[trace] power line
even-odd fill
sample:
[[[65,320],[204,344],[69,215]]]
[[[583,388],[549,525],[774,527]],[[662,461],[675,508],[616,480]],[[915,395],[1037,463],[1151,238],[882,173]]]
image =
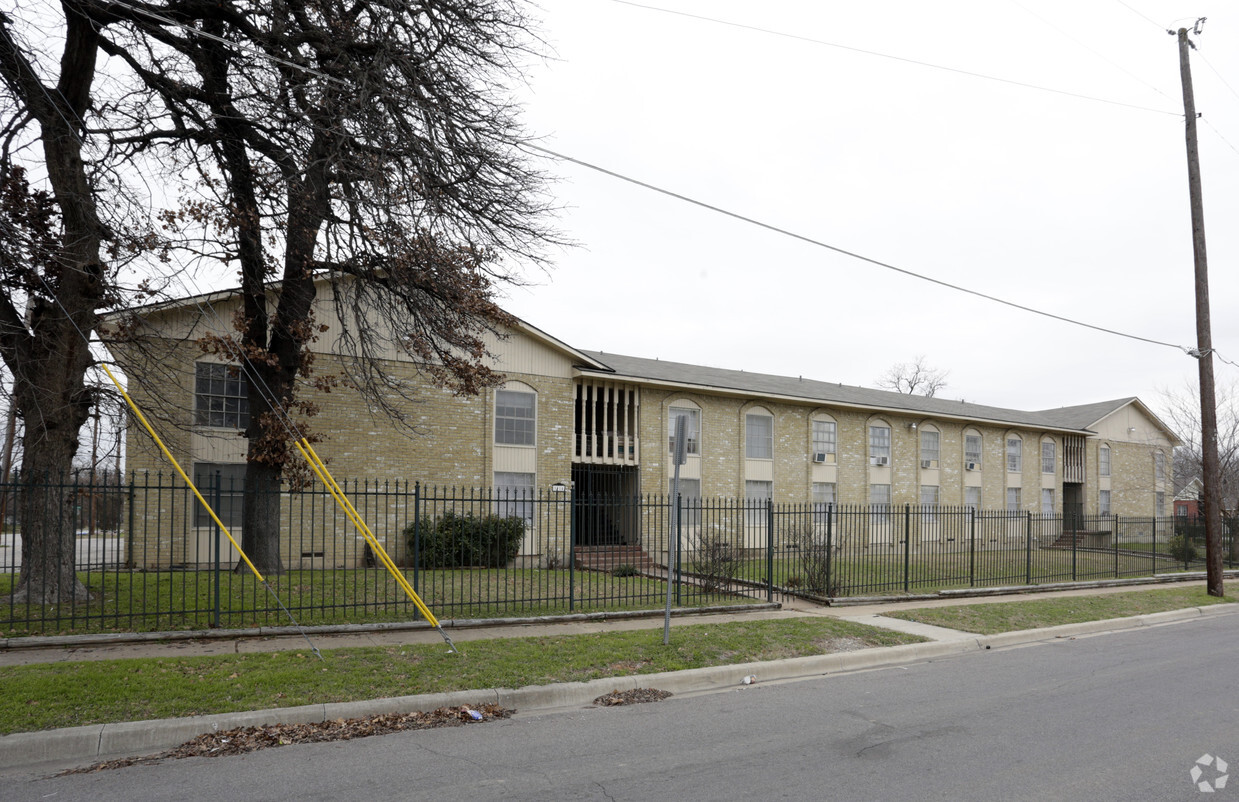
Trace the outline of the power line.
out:
[[[1183,346],[1127,333],[1044,311],[938,279],[870,257],[705,202],[531,143],[525,143],[525,147],[561,160],[566,161],[643,188],[788,237],[911,277],[1027,312],[1112,335],[1187,352],[1189,349]]]
[[[1082,94],[947,66],[865,49],[741,23],[733,22],[712,17],[638,3],[631,0],[611,0],[611,2],[639,8],[713,23],[848,51],[996,82],[1065,96],[1154,113],[1181,117],[1179,113]]]
[[[1115,0],[1121,5],[1126,8],[1134,14],[1148,22],[1155,27],[1162,31],[1166,31],[1167,30],[1165,26],[1153,20],[1152,19],[1122,0]]]

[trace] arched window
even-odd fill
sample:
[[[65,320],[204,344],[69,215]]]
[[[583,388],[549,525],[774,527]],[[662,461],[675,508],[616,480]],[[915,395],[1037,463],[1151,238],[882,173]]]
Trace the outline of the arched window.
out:
[[[871,465],[882,467],[889,465],[891,458],[891,427],[887,422],[875,419],[869,423],[869,456]]]
[[[674,401],[668,406],[667,415],[669,452],[674,451],[674,442],[677,417],[682,416],[686,418],[685,434],[686,438],[686,453],[690,455],[700,454],[701,440],[701,411],[698,405],[686,399],[679,399]]]
[[[979,471],[983,464],[983,438],[979,431],[972,429],[966,429],[964,433],[964,459],[966,471]]]
[[[940,432],[936,425],[924,423],[919,426],[921,468],[926,469],[936,469],[940,467],[940,443],[941,437]]]
[[[1006,441],[1006,451],[1007,471],[1010,473],[1018,473],[1022,472],[1023,440],[1021,436],[1015,433],[1008,433]]]
[[[745,455],[747,459],[761,459],[768,460],[773,459],[773,427],[774,419],[771,413],[760,407],[753,407],[745,413]]]

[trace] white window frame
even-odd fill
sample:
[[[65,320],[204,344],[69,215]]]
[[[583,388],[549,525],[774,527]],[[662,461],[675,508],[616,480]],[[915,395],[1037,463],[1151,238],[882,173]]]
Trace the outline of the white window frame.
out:
[[[1008,435],[1006,439],[1006,451],[1007,473],[1022,473],[1022,449],[1023,441],[1021,437]]]
[[[1111,462],[1112,457],[1110,447],[1102,445],[1099,449],[1099,476],[1106,477],[1111,476],[1112,465]]]
[[[837,424],[834,420],[820,419],[813,419],[811,423],[812,453],[824,453],[832,455],[837,454]]]
[[[1109,516],[1112,514],[1111,497],[1111,491],[1103,489],[1099,490],[1098,501],[1098,511],[1100,516]]]
[[[828,505],[837,504],[837,485],[833,482],[814,482],[811,486],[811,499],[814,513],[825,513]]]
[[[965,509],[970,509],[979,513],[981,506],[981,488],[977,486],[966,486],[965,489],[964,501]]]
[[[1155,517],[1165,517],[1165,492],[1161,491],[1155,491]]]
[[[769,480],[745,480],[745,504],[747,511],[747,523],[751,526],[764,525],[765,521],[766,507],[765,503],[772,499],[773,487],[773,482]]]
[[[940,464],[941,444],[941,435],[939,431],[935,429],[922,428],[920,432],[920,442],[921,460],[933,463],[930,467],[936,467]],[[928,438],[932,440],[932,446],[927,446],[926,439]]]
[[[773,460],[774,417],[764,412],[748,412],[745,416],[745,459]],[[756,421],[763,421],[768,428],[764,431],[754,431]]]
[[[1008,487],[1006,490],[1006,511],[1009,513],[1022,511],[1022,488],[1018,487]]]
[[[495,511],[498,516],[507,518],[514,517],[525,520],[527,531],[532,528],[534,518],[534,503],[536,495],[536,473],[495,471],[494,475],[493,494]]]
[[[1154,454],[1155,466],[1155,479],[1159,482],[1164,482],[1166,474],[1166,461],[1164,452],[1159,451]]]
[[[979,467],[983,465],[982,459],[983,453],[983,436],[979,434],[965,434],[964,439],[964,457],[965,463],[972,462]],[[975,440],[975,451],[971,450],[969,441]]]
[[[700,410],[694,407],[672,406],[668,409],[668,435],[669,453],[674,453],[674,447],[676,418],[683,414],[686,418],[686,455],[700,455]]]
[[[1055,491],[1051,488],[1042,488],[1041,495],[1041,514],[1048,517],[1053,516],[1055,511]]]
[[[869,452],[871,464],[876,464],[877,457],[886,457],[887,466],[891,464],[891,455],[892,431],[890,426],[882,423],[869,424]]]
[[[1055,473],[1056,469],[1056,443],[1052,440],[1043,440],[1041,444],[1041,472],[1051,474]]]
[[[496,391],[494,402],[494,444],[502,446],[535,447],[537,439],[537,393],[527,389],[501,389]],[[530,415],[514,414],[526,409],[525,403],[515,404],[516,396],[525,396],[529,398],[528,410]]]
[[[248,390],[245,374],[235,365],[203,361],[195,363],[194,403],[195,425],[200,427],[245,430],[249,423]]]

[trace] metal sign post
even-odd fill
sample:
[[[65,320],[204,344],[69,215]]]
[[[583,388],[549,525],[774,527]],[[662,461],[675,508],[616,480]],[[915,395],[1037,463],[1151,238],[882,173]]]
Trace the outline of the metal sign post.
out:
[[[671,532],[668,540],[667,565],[667,590],[665,612],[663,644],[669,646],[670,618],[673,577],[673,563],[679,553],[679,535],[680,531],[679,520],[679,496],[680,468],[686,461],[686,429],[687,415],[677,415],[675,423],[675,431],[673,443],[673,459],[674,471],[671,492]]]

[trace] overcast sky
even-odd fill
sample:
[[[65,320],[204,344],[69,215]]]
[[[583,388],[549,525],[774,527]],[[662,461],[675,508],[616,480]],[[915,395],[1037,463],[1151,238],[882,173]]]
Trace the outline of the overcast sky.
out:
[[[841,3],[800,1],[651,0],[649,8],[613,0],[542,0],[542,30],[556,58],[530,70],[525,120],[551,150],[855,253],[1041,310],[1166,343],[1195,346],[1193,266],[1178,47],[1167,31],[1208,16],[1192,59],[1200,133],[1215,345],[1221,356],[1239,363],[1239,270],[1239,9],[1232,3],[1141,0]],[[577,165],[548,162],[563,209],[559,227],[580,246],[555,255],[555,268],[532,288],[512,291],[506,305],[513,313],[578,348],[870,386],[890,365],[920,355],[951,374],[943,397],[1032,410],[1135,395],[1158,408],[1160,389],[1196,379],[1197,362],[1179,350],[1080,328],[955,292],[670,198]],[[1219,384],[1239,376],[1239,369],[1218,363]]]

